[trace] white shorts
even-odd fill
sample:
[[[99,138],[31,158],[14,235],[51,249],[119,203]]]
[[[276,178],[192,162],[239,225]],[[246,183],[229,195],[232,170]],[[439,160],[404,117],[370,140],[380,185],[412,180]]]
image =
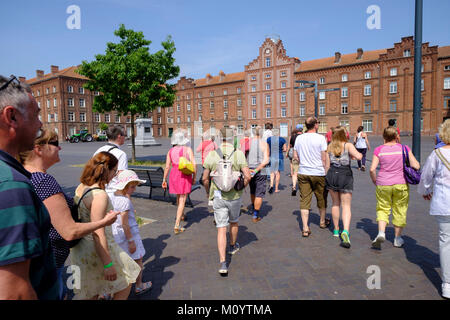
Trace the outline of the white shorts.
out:
[[[242,200],[241,198],[234,200],[229,200],[219,199],[215,196],[213,206],[215,219],[217,228],[223,227],[227,227],[231,223],[237,223],[239,218]]]

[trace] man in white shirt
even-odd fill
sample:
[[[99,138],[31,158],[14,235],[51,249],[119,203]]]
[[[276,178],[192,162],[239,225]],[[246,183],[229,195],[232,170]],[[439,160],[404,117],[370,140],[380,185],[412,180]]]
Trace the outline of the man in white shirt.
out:
[[[267,139],[273,135],[272,128],[273,130],[273,124],[271,123],[266,123],[265,126],[265,130],[262,137],[263,141],[267,142]]]
[[[126,135],[122,126],[117,125],[115,126],[109,127],[107,132],[108,142],[107,144],[99,148],[94,154],[94,156],[100,152],[104,151],[112,153],[118,160],[118,169],[117,174],[110,183],[111,184],[117,179],[117,175],[122,171],[128,169],[128,159],[127,155],[124,151],[119,148],[124,144]],[[110,192],[114,192],[115,190],[108,187],[108,184],[105,191]]]
[[[302,237],[308,237],[311,233],[308,225],[309,213],[313,193],[315,194],[320,214],[320,228],[327,228],[330,223],[330,219],[326,219],[327,195],[325,184],[325,177],[329,167],[329,161],[326,155],[327,151],[327,144],[324,136],[317,133],[320,121],[314,117],[309,117],[306,121],[307,132],[297,137],[294,146],[294,157],[299,163],[298,180],[301,198],[300,204],[300,208],[303,226]]]

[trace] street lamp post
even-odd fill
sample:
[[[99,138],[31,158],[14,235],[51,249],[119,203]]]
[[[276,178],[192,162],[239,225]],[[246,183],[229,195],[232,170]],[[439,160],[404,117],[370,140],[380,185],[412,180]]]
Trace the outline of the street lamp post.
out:
[[[306,86],[300,87],[294,87],[294,89],[313,88],[314,88],[314,96],[315,100],[314,103],[315,109],[314,113],[316,118],[318,118],[318,93],[321,92],[338,91],[341,89],[340,88],[320,89],[320,91],[317,87],[317,81],[295,80],[297,81],[294,82],[299,83],[307,84]]]
[[[423,0],[416,0],[415,15],[415,27],[414,50],[414,96],[413,119],[413,136],[412,151],[416,159],[420,162],[421,140],[421,80],[422,46],[422,22]]]

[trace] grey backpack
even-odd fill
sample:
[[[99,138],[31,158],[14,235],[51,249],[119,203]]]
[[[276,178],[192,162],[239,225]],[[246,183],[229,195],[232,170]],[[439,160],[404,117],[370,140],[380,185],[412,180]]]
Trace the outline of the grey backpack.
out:
[[[226,159],[222,152],[220,148],[215,150],[221,159],[217,165],[216,170],[210,173],[211,178],[219,190],[224,192],[228,192],[233,189],[236,183],[241,175],[240,171],[232,171],[232,161],[230,161],[231,156],[233,155],[236,149],[232,152],[228,158]]]

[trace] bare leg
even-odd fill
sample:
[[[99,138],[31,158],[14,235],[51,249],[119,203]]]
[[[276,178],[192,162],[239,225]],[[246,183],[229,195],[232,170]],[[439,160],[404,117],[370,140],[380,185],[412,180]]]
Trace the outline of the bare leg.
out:
[[[326,208],[321,208],[323,209],[319,209],[320,217],[320,224],[324,224],[325,222],[326,212]]]
[[[227,239],[226,235],[227,229],[226,227],[221,227],[216,229],[218,230],[217,239],[218,247],[220,262],[222,262],[226,261],[225,252],[226,254],[226,247]]]
[[[138,276],[136,280],[136,284],[135,282],[136,287],[142,287],[142,281],[143,267],[143,263],[142,258],[140,259],[135,260],[136,263],[141,267],[141,271]]]
[[[129,296],[131,289],[131,285],[132,287],[131,283],[129,286],[121,291],[118,292],[114,294],[113,299],[114,300],[127,300]]]
[[[184,195],[177,195],[178,201],[178,205],[176,219],[175,225],[178,226],[180,225],[181,217],[183,213],[185,205],[186,197],[188,196]]]
[[[394,226],[395,232],[395,237],[400,237],[403,229],[403,227],[400,227]]]
[[[255,210],[260,210],[260,209],[262,205],[263,199],[259,197],[256,197],[254,201],[254,206]]]
[[[234,245],[236,243],[238,232],[238,223],[230,223],[230,245]]]
[[[339,193],[335,191],[331,190],[329,190],[332,200],[332,218],[335,230],[339,230],[340,206],[341,202],[340,200]]]
[[[270,174],[270,187],[273,187],[274,182],[274,178],[275,174],[276,173],[272,172]]]
[[[280,175],[280,171],[276,171],[275,174],[275,192],[279,192],[279,191],[278,187],[279,189]]]
[[[301,213],[302,220],[303,226],[303,231],[308,231],[310,230],[308,224],[309,214],[309,210],[303,210],[302,208]]]
[[[342,206],[342,217],[344,228],[344,230],[350,231],[349,230],[351,218],[351,209],[352,193],[340,193],[340,197]]]

